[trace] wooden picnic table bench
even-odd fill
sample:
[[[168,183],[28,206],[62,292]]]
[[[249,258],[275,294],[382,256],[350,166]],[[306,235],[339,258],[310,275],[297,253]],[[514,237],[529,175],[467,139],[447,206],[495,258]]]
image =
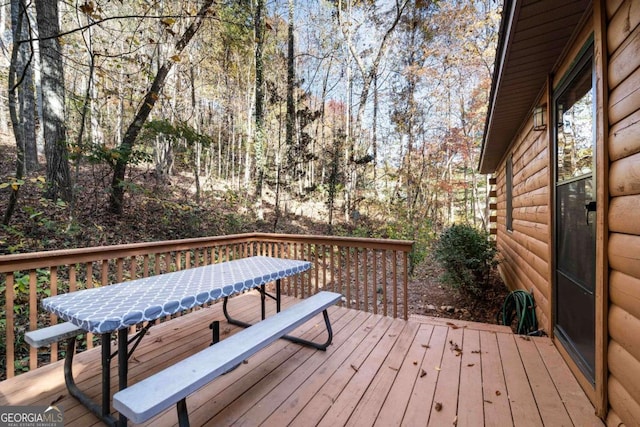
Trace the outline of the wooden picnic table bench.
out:
[[[257,289],[261,292],[262,319],[265,319],[265,297],[269,296],[276,301],[276,311],[280,313],[280,279],[298,274],[309,269],[312,264],[306,261],[260,256],[255,256],[138,279],[102,287],[81,290],[46,298],[42,302],[43,308],[55,314],[65,322],[25,333],[25,340],[35,347],[41,347],[63,339],[67,339],[64,367],[65,382],[69,393],[109,426],[126,426],[127,418],[121,413],[118,420],[111,413],[111,361],[117,357],[119,391],[127,388],[128,360],[148,330],[161,318],[224,298],[223,311],[228,322],[245,327],[250,325],[230,317],[227,308],[227,297],[252,289]],[[95,402],[75,384],[73,373],[73,357],[75,353],[76,336],[86,332],[98,334],[101,340],[102,398],[100,403]],[[286,335],[289,330],[285,320],[271,335],[288,339],[292,341],[322,349],[323,344],[312,343],[299,338]],[[265,285],[271,282],[276,282],[276,297],[266,293]],[[111,336],[117,331],[117,351],[111,352]],[[129,328],[135,325],[143,325],[134,336],[128,336]],[[289,314],[276,319],[290,319]]]
[[[310,297],[217,343],[113,395],[113,408],[135,423],[141,423],[157,415],[175,404],[178,412],[179,426],[184,427],[189,426],[186,397],[239,364],[244,360],[322,312],[328,335],[327,342],[317,347],[325,350],[332,340],[332,331],[327,312],[327,308],[341,300],[341,294],[323,291]]]

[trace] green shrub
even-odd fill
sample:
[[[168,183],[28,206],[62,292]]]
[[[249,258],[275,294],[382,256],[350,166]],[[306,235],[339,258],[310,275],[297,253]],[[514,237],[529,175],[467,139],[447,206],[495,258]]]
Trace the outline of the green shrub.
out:
[[[491,272],[497,264],[495,243],[488,239],[488,234],[469,225],[453,225],[443,232],[435,243],[434,248],[434,257],[444,270],[440,280],[445,284],[457,288],[462,291],[471,293],[475,297],[481,296],[484,290],[491,285]]]

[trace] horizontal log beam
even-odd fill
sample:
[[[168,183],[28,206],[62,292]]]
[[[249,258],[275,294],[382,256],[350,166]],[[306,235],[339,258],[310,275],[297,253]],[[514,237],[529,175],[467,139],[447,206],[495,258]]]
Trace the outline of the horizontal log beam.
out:
[[[609,155],[612,162],[632,155],[640,152],[640,110],[622,120],[610,129],[609,138]]]
[[[610,195],[613,197],[640,194],[640,152],[631,156],[623,158],[612,163],[610,167],[609,184]]]

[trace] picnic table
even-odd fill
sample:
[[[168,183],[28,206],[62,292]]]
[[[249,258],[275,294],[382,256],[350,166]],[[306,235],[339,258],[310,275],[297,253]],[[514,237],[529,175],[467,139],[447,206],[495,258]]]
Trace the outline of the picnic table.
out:
[[[85,331],[100,334],[102,346],[102,400],[100,404],[93,401],[75,384],[72,367],[75,350],[75,337],[68,340],[64,366],[65,382],[70,394],[86,406],[107,425],[126,425],[127,419],[121,414],[118,421],[110,413],[111,396],[110,391],[111,360],[117,355],[119,390],[127,388],[128,360],[147,331],[161,318],[224,298],[224,312],[229,322],[244,326],[250,325],[230,318],[226,305],[228,297],[247,290],[259,288],[261,295],[263,321],[265,317],[265,295],[275,299],[278,313],[280,309],[280,280],[310,269],[311,264],[306,261],[260,256],[246,258],[173,272],[96,288],[81,290],[46,298],[41,302],[44,308]],[[276,296],[268,295],[264,285],[276,281]],[[117,333],[117,351],[111,353],[111,333]],[[128,333],[129,327],[143,324],[140,330],[131,338]],[[291,337],[295,342],[308,343],[305,341]]]

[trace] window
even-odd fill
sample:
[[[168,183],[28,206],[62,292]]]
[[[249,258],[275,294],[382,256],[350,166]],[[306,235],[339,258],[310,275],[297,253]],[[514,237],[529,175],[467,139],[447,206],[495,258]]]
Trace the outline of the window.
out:
[[[508,231],[513,231],[513,216],[512,218],[513,212],[512,196],[513,190],[513,171],[512,156],[509,156],[506,163],[506,227]]]

